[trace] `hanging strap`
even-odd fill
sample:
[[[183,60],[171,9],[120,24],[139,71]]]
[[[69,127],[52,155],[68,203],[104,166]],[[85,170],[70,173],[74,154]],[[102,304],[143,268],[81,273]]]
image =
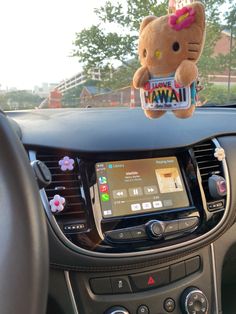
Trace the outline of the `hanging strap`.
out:
[[[176,12],[176,10],[178,10],[184,7],[185,6],[189,5],[196,1],[197,0],[169,0],[169,6],[168,10],[169,14],[172,14]]]

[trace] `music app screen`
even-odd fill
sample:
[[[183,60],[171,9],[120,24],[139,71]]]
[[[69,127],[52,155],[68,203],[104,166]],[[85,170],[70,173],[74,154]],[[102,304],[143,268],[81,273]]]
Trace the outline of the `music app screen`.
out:
[[[185,207],[189,206],[189,202],[180,169],[176,157],[169,157],[167,158],[157,158],[138,160],[121,161],[97,163],[96,166],[97,182],[103,218],[132,215],[142,213],[158,211],[168,209]]]

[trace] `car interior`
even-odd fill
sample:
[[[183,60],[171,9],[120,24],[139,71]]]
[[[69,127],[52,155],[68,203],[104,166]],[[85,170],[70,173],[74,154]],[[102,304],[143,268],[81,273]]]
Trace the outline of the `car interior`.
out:
[[[194,117],[183,122],[169,113],[158,122],[147,120],[141,108],[130,111],[123,109],[106,110],[100,109],[65,109],[1,113],[1,138],[3,150],[1,166],[2,175],[1,190],[2,199],[1,246],[4,252],[1,256],[1,283],[5,298],[1,295],[1,307],[4,313],[12,313],[17,307],[21,313],[185,313],[186,303],[190,313],[233,313],[235,308],[234,294],[235,290],[235,195],[234,191],[236,142],[235,133],[235,109],[221,108],[198,109]],[[49,200],[53,199],[55,191],[66,199],[66,210],[54,214],[51,210]],[[67,156],[74,162],[72,172],[61,172],[58,162]],[[110,194],[99,191],[107,191],[107,184],[113,196],[111,213],[108,208]],[[223,150],[226,158],[215,157],[217,149]],[[99,195],[105,194],[105,202],[99,202]],[[132,210],[121,202],[125,197]],[[12,292],[17,298],[7,298]],[[156,188],[161,190],[157,198]],[[208,128],[199,128],[207,123]],[[190,310],[193,305],[199,310]],[[108,126],[102,128],[105,120]],[[170,128],[165,127],[168,120]]]
[[[88,105],[55,107],[48,105],[24,110],[18,107],[0,111],[0,175],[1,224],[0,233],[0,314],[7,314],[186,314],[236,314],[236,109],[232,90],[231,105],[225,99],[224,103],[198,106],[192,116],[186,119],[180,119],[169,110],[158,119],[149,119],[137,99],[125,106]],[[55,90],[54,99],[58,96]],[[99,98],[96,102],[103,103]]]

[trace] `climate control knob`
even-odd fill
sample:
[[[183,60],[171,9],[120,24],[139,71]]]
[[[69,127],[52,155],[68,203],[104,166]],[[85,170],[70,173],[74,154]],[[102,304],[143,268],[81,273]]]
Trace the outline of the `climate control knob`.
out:
[[[114,307],[113,307],[107,310],[104,314],[130,314],[124,307],[116,306]]]
[[[163,222],[156,220],[152,220],[148,222],[147,227],[147,231],[150,237],[152,238],[159,239],[163,237],[164,231],[164,226]]]
[[[186,289],[183,293],[181,297],[181,306],[184,314],[208,314],[209,306],[208,300],[204,293],[202,291],[195,287],[191,287]]]

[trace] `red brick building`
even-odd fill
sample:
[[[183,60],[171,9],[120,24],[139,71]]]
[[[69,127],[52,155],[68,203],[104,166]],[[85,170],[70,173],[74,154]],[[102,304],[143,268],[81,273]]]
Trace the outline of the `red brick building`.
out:
[[[224,31],[222,31],[220,39],[217,42],[214,49],[214,56],[221,55],[219,54],[226,55],[230,52],[230,38],[231,40],[230,32]],[[215,74],[214,75],[210,74],[209,77],[210,82],[217,84],[227,84],[228,81],[229,71],[228,69],[225,69],[225,71]],[[231,80],[230,80],[232,84],[236,84],[236,69],[231,69]],[[235,47],[236,41],[233,37],[233,47]]]

